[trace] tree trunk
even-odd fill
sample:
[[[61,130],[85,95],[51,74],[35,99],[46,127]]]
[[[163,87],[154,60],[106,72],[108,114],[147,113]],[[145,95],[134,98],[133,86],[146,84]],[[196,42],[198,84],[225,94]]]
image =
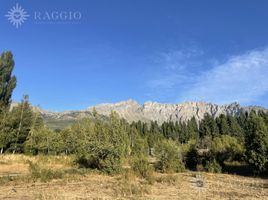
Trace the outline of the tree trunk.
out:
[[[0,153],[1,154],[3,154],[3,148],[2,146]]]

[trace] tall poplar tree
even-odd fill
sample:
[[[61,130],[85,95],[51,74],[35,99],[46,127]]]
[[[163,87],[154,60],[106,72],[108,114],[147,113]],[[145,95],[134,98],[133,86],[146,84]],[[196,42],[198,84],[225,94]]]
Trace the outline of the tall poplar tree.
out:
[[[4,149],[8,143],[8,139],[7,134],[9,131],[8,126],[7,128],[8,117],[9,105],[10,107],[12,92],[16,85],[16,77],[12,75],[12,72],[15,64],[13,58],[13,56],[11,52],[3,52],[0,57],[0,153],[3,153]]]
[[[16,86],[16,78],[12,73],[15,63],[13,59],[13,56],[11,52],[5,52],[1,54],[0,61],[0,106],[3,110],[3,108],[8,108],[11,102],[11,98],[13,90]]]

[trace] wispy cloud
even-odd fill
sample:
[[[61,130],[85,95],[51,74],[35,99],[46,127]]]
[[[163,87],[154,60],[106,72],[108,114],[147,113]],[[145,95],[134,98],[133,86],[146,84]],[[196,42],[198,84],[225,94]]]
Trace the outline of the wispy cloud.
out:
[[[173,51],[165,52],[160,53],[159,57],[159,61],[163,66],[165,69],[170,70],[182,70],[188,67],[194,63],[194,59],[203,55],[204,52],[201,49],[194,47],[190,48],[189,48],[182,50],[177,50]]]
[[[172,91],[169,90],[173,90],[182,83],[189,82],[191,79],[191,71],[201,63],[196,59],[203,55],[203,51],[201,49],[194,47],[190,47],[192,48],[187,48],[183,50],[175,50],[167,52],[162,52],[154,56],[154,66],[158,66],[158,69],[153,75],[147,82],[146,85],[150,90],[155,91],[161,91],[154,95],[156,96],[160,94],[159,93],[163,92],[167,93]],[[155,92],[150,93],[154,94]]]
[[[222,104],[228,103],[236,101],[242,104],[252,104],[256,102],[263,102],[263,97],[268,95],[268,48],[251,50],[243,54],[229,57],[224,62],[214,59],[210,59],[207,55],[203,56],[204,52],[202,50],[193,48],[191,49],[174,51],[166,53],[161,53],[157,60],[160,67],[158,71],[148,80],[147,85],[149,89],[149,98],[157,100],[173,102],[192,101],[207,101]]]
[[[268,90],[268,48],[260,50],[253,50],[246,53],[242,55],[234,56],[230,58],[224,63],[213,67],[209,70],[196,77],[194,84],[188,86],[188,90],[184,91],[180,96],[179,101],[184,100],[188,100],[201,101],[199,100],[209,101],[222,104],[237,101],[243,104],[249,104],[253,102],[257,102],[261,97],[267,94]]]

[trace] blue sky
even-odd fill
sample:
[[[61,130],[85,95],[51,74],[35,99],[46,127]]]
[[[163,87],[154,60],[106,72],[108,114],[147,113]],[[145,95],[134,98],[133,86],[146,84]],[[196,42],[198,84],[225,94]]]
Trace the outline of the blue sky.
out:
[[[190,0],[138,0],[134,1],[126,0],[70,0],[24,1],[2,0],[0,12],[0,51],[12,50],[16,64],[14,72],[18,79],[18,83],[13,95],[14,101],[19,101],[23,94],[29,94],[32,103],[46,109],[59,111],[81,109],[100,103],[136,99],[140,104],[150,100],[159,102],[176,103],[186,101],[206,101],[220,104],[224,104],[236,101],[243,105],[260,105],[268,108],[268,1],[264,0],[221,0],[204,0],[200,1]],[[75,21],[45,20],[34,19],[35,11],[44,14],[53,11],[81,12],[82,16],[80,20]],[[5,15],[17,2],[30,16],[18,29],[10,23]]]

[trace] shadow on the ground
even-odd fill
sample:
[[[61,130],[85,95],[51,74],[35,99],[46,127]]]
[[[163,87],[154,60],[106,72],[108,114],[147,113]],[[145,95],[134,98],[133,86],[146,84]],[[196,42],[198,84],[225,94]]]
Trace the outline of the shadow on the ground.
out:
[[[267,173],[259,174],[255,174],[252,168],[247,164],[235,164],[227,163],[229,164],[225,164],[225,166],[223,168],[223,173],[225,173],[237,175],[251,177],[256,177],[263,178],[267,179],[268,178],[268,174]]]

